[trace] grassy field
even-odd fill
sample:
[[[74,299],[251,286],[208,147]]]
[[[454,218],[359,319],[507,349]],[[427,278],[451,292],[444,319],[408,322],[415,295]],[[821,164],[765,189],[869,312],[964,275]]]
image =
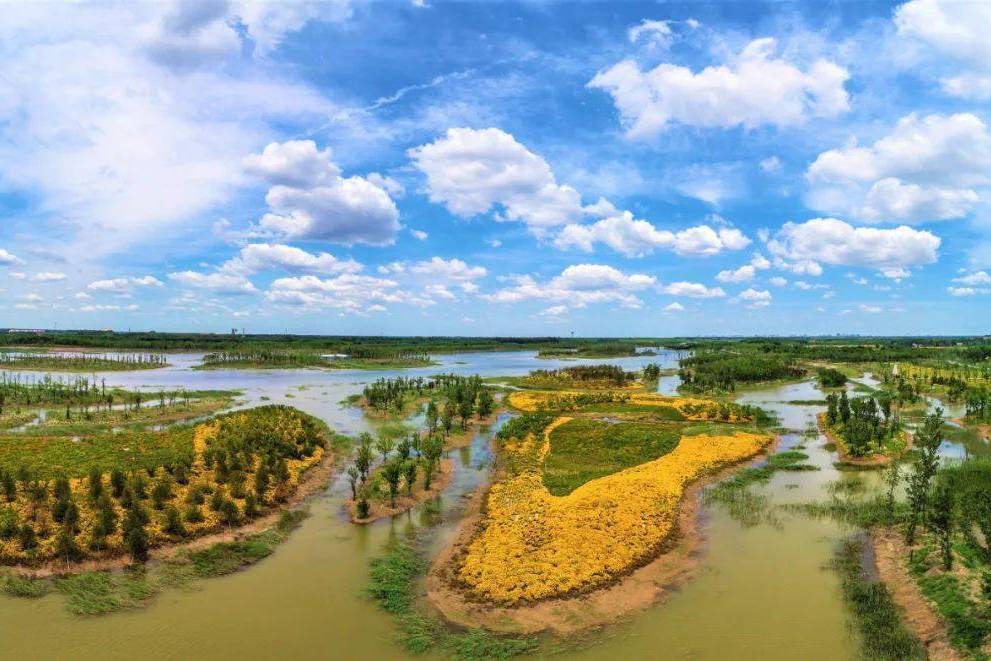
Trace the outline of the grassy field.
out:
[[[660,457],[676,447],[682,434],[682,425],[669,422],[614,422],[595,419],[575,419],[554,429],[550,437],[550,450],[545,459],[543,471],[543,482],[552,495],[558,496],[570,494],[575,488],[592,480]]]
[[[63,435],[38,435],[8,434],[0,437],[0,468],[13,472],[23,466],[42,479],[51,479],[62,474],[72,477],[84,477],[93,466],[105,472],[118,468],[127,472],[142,469],[171,465],[182,459],[191,460],[193,449],[193,428],[178,428],[167,432],[153,433],[130,431],[116,434],[108,433],[83,438]]]

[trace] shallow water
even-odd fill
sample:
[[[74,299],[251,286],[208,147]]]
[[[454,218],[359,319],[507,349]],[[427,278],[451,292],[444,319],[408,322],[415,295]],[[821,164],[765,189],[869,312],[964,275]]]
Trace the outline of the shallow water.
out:
[[[0,597],[0,658],[131,659],[135,658],[344,659],[399,659],[408,657],[395,643],[394,621],[363,596],[369,558],[379,555],[390,538],[431,525],[436,547],[453,532],[465,496],[485,481],[490,460],[489,439],[508,416],[502,415],[492,428],[479,433],[470,447],[451,452],[457,467],[451,486],[439,500],[439,515],[422,508],[363,528],[349,524],[341,513],[348,486],[340,475],[311,506],[311,515],[273,556],[240,574],[199,582],[192,591],[167,590],[144,609],[105,617],[83,618],[68,614],[58,594],[33,601]],[[563,656],[596,659],[639,658],[712,659],[854,659],[860,646],[842,603],[837,576],[825,567],[840,540],[854,531],[833,521],[782,514],[753,526],[734,519],[720,505],[705,509],[706,548],[699,575],[664,603],[590,638]],[[190,371],[198,356],[170,356],[174,366],[152,372],[105,374],[108,384],[127,386],[244,389],[246,403],[287,402],[323,419],[336,430],[352,434],[369,428],[361,414],[339,403],[371,380],[400,372],[252,371]],[[839,478],[877,482],[872,476],[842,474],[833,467],[834,456],[823,448],[823,437],[805,439],[800,435],[821,407],[786,404],[793,400],[818,400],[824,397],[813,381],[748,391],[738,400],[772,409],[792,432],[782,436],[783,449],[802,443],[819,472],[781,472],[758,490],[772,505],[826,498],[826,485]],[[529,370],[579,362],[537,360],[532,353],[484,353],[441,357],[442,366],[401,372],[428,374],[446,371],[487,376],[524,374]],[[606,361],[631,369],[649,361],[674,367],[675,354]]]

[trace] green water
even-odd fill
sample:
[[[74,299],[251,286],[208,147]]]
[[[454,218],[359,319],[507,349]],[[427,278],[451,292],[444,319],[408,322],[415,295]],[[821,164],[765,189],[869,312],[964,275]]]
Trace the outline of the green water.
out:
[[[470,448],[454,452],[457,468],[452,484],[438,504],[436,515],[421,509],[366,527],[351,526],[341,514],[348,487],[339,476],[311,505],[311,515],[272,557],[239,574],[197,583],[192,590],[169,590],[159,595],[145,608],[109,616],[88,618],[69,615],[57,593],[34,601],[0,597],[0,657],[23,659],[214,659],[381,659],[408,658],[395,641],[395,622],[362,595],[369,559],[381,553],[388,541],[413,529],[429,529],[437,545],[450,535],[459,517],[464,495],[485,482],[491,429],[480,435]],[[834,522],[782,514],[754,526],[732,519],[721,506],[704,510],[706,539],[699,575],[665,602],[588,638],[559,656],[590,658],[757,659],[853,659],[859,646],[841,599],[837,575],[825,568],[840,540],[854,531]],[[248,380],[247,397],[250,404],[265,396],[276,402],[292,391],[295,397],[285,401],[324,418],[335,428],[353,432],[364,430],[365,421],[337,403],[360,388],[367,375],[271,372],[248,375],[189,371],[182,366],[158,375],[128,375],[135,385],[182,379],[188,387],[210,387]],[[775,504],[825,498],[825,484],[838,479],[860,479],[837,473],[820,437],[807,440],[810,459],[821,471],[779,474],[757,490]],[[821,399],[811,383],[748,392],[742,399],[776,410],[787,427],[802,431],[818,409],[785,404],[788,400]],[[462,373],[516,374],[548,363],[514,355],[504,358],[466,354],[449,359]],[[784,436],[784,448],[804,441],[798,433]]]

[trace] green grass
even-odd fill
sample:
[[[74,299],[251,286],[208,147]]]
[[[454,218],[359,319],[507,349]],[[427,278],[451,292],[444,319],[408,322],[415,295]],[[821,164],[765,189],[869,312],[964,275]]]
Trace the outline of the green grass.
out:
[[[491,659],[507,659],[536,650],[538,642],[534,637],[497,636],[481,629],[451,630],[435,617],[426,615],[415,608],[419,582],[427,568],[427,562],[413,540],[402,540],[390,544],[385,553],[371,561],[365,593],[384,610],[396,616],[399,632],[399,641],[410,654],[422,654],[441,649],[458,660]]]
[[[593,419],[574,419],[554,429],[550,436],[551,447],[544,461],[543,483],[553,495],[566,495],[587,482],[655,459],[666,454],[677,447],[683,429],[681,425],[659,422],[609,422]]]
[[[789,450],[770,455],[763,465],[743,468],[737,471],[733,475],[709,488],[704,493],[704,500],[707,505],[715,503],[724,506],[732,518],[745,526],[753,526],[765,521],[775,523],[769,500],[766,495],[754,492],[750,487],[767,483],[777,471],[814,471],[819,469],[813,465],[804,463],[809,457],[804,452]]]
[[[55,586],[66,598],[66,607],[73,614],[90,616],[107,614],[137,607],[157,593],[158,589],[153,580],[142,570],[128,570],[123,572],[115,573],[99,571],[89,571],[55,580]]]
[[[22,576],[12,571],[8,571],[0,577],[0,590],[9,597],[26,598],[38,598],[47,594],[50,592],[51,584],[49,581]]]
[[[987,618],[986,607],[971,600],[967,587],[961,584],[956,575],[939,571],[930,573],[930,568],[939,561],[931,547],[925,546],[920,550],[916,551],[910,561],[910,570],[923,593],[935,606],[941,617],[948,626],[950,639],[954,646],[976,657],[980,657],[981,648],[991,632],[991,622]]]
[[[116,467],[127,471],[172,464],[180,458],[192,456],[192,428],[178,428],[162,432],[152,433],[131,431],[76,439],[68,436],[32,436],[12,434],[0,437],[0,466],[13,472],[23,465],[44,480],[62,474],[69,476],[85,476],[93,465],[106,472]]]
[[[897,661],[926,658],[925,650],[905,626],[901,618],[899,610],[883,583],[868,580],[862,562],[864,548],[863,542],[857,539],[850,539],[843,542],[832,562],[832,568],[839,573],[844,600],[850,609],[857,628],[861,632],[862,658],[874,661]]]

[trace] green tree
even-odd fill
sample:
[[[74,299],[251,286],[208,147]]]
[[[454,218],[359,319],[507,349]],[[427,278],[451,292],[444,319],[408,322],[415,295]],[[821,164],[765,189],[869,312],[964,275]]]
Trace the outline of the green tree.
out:
[[[396,497],[399,491],[399,485],[402,474],[402,466],[398,461],[393,461],[386,464],[382,467],[382,475],[388,485],[390,497],[390,506],[394,508],[396,505]]]
[[[90,469],[88,478],[89,494],[92,501],[95,502],[99,499],[103,492],[103,483],[102,472],[95,466]]]
[[[929,526],[935,535],[939,543],[944,570],[948,571],[952,568],[953,556],[951,543],[955,520],[954,496],[952,491],[946,484],[939,484],[933,491],[931,502],[931,509],[928,519]]]
[[[57,556],[66,562],[77,562],[82,559],[83,554],[75,539],[74,533],[68,526],[62,526],[56,538],[56,543],[55,552]]]
[[[165,508],[163,530],[168,534],[177,537],[184,537],[189,533],[183,524],[179,511],[176,507],[170,505]]]
[[[114,498],[120,499],[126,488],[126,478],[123,472],[118,469],[113,469],[110,474],[111,492]]]
[[[941,432],[943,423],[942,409],[938,408],[931,414],[926,416],[924,423],[915,433],[916,459],[914,463],[914,471],[908,481],[908,494],[910,509],[910,515],[906,531],[906,542],[914,545],[917,527],[923,523],[929,507],[931,482],[939,467],[938,451],[942,436]]]
[[[491,394],[488,390],[484,389],[478,394],[477,408],[477,412],[480,419],[486,418],[491,414],[494,407],[494,401]]]
[[[138,500],[134,497],[126,514],[123,527],[124,539],[124,545],[135,562],[143,562],[147,560],[149,547],[148,535],[145,528],[147,515],[143,510]]]
[[[402,467],[403,476],[407,489],[408,495],[412,496],[414,486],[418,470],[418,468],[416,460],[409,459],[401,463]]]
[[[427,403],[426,414],[426,423],[428,431],[431,434],[435,433],[438,423],[439,417],[439,413],[435,403],[432,399]]]
[[[376,449],[382,456],[383,464],[387,461],[390,453],[392,452],[395,447],[395,443],[394,439],[382,435],[376,442]]]

